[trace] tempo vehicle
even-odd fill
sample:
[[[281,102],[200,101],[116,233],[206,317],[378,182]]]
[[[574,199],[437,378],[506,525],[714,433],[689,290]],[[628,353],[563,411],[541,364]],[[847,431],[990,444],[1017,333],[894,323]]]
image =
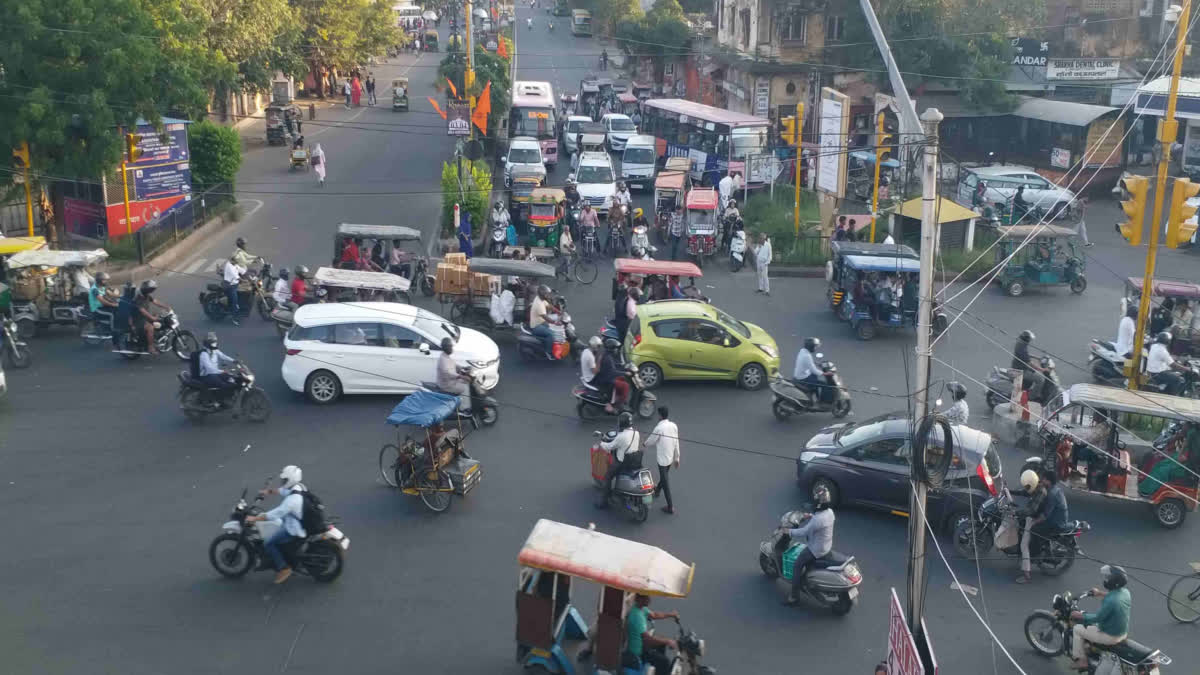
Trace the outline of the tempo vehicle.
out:
[[[571,31],[573,35],[581,37],[590,37],[592,34],[592,17],[590,11],[586,10],[577,9],[572,11],[571,16],[572,20]]]
[[[644,135],[632,135],[625,142],[621,160],[621,177],[631,189],[650,189],[655,185],[656,162],[655,137]]]

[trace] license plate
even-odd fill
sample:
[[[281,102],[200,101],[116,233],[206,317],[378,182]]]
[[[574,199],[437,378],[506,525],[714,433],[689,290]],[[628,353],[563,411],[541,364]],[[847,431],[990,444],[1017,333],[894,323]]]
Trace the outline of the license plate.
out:
[[[647,505],[648,505],[652,504],[653,498],[653,496],[649,494],[642,496],[642,502]]]
[[[858,588],[850,588],[847,594],[850,599],[856,599],[858,596]]]

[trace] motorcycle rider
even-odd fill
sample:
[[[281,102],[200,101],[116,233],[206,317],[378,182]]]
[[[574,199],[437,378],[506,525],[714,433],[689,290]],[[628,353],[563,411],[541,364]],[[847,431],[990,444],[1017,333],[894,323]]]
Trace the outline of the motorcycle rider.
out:
[[[1021,332],[1015,344],[1010,368],[1021,371],[1023,375],[1023,389],[1029,391],[1029,400],[1038,400],[1043,378],[1046,372],[1037,361],[1029,355],[1029,345],[1035,338],[1034,332],[1026,329]]]
[[[554,335],[550,329],[549,313],[553,306],[550,288],[541,284],[537,289],[536,296],[530,304],[529,315],[529,329],[532,334],[540,339],[547,358],[553,360]]]
[[[621,207],[625,220],[625,225],[630,226],[632,222],[632,196],[627,185],[624,181],[617,182],[617,190],[613,197],[613,205]]]
[[[294,270],[295,276],[290,285],[290,301],[297,306],[303,305],[309,300],[308,295],[308,289],[306,284],[306,280],[309,275],[309,271],[307,267],[303,265],[297,265]]]
[[[1171,334],[1165,331],[1159,333],[1155,336],[1154,343],[1150,346],[1147,361],[1146,370],[1150,377],[1150,384],[1162,386],[1165,394],[1178,395],[1185,383],[1185,379],[1174,371],[1184,371],[1188,369],[1176,362],[1171,355],[1168,348],[1171,341]]]
[[[835,516],[830,506],[831,497],[827,488],[821,483],[814,491],[814,513],[809,515],[808,521],[799,527],[787,531],[793,541],[802,541],[806,544],[805,548],[797,557],[794,563],[791,589],[783,604],[793,605],[798,602],[797,593],[802,586],[808,566],[816,560],[825,557],[832,549]]]
[[[967,424],[969,417],[969,408],[966,399],[967,391],[964,385],[956,381],[953,381],[947,384],[947,389],[953,399],[953,404],[941,413],[951,425],[963,425]]]
[[[107,286],[111,276],[106,272],[101,271],[95,276],[94,281],[88,292],[89,308],[97,320],[107,321],[110,332],[114,326],[114,313],[118,305],[118,301],[110,296]]]
[[[243,237],[238,237],[235,243],[235,249],[230,258],[239,266],[246,269],[260,258],[251,254],[246,249],[246,241]]]
[[[289,271],[285,268],[280,268],[278,276],[271,293],[276,305],[280,307],[285,306],[290,299],[290,292]]]
[[[590,234],[593,242],[593,247],[596,237],[596,233],[598,226],[598,218],[596,213],[592,208],[590,202],[584,201],[582,206],[582,210],[578,219],[579,234],[579,238],[581,242],[585,241],[585,236]],[[589,253],[596,253],[592,249]]]
[[[823,386],[822,378],[823,372],[815,363],[814,357],[821,344],[820,339],[813,337],[809,337],[804,340],[803,346],[797,355],[793,373],[793,383],[811,396],[815,395],[819,401],[826,402],[830,399],[832,392],[828,387]]]
[[[500,251],[493,251],[497,256],[503,251],[503,242],[507,241],[508,233],[508,229],[511,222],[511,216],[501,200],[497,200],[491,213],[492,229],[492,238],[488,246],[495,246],[497,240],[495,236],[497,230],[501,231],[504,235],[499,241],[501,242]]]
[[[597,508],[607,508],[612,495],[615,479],[618,474],[631,472],[642,467],[642,457],[640,433],[633,426],[633,415],[628,412],[622,412],[618,417],[618,434],[610,441],[601,441],[600,448],[613,454],[613,459],[605,478],[605,498],[603,502],[597,504]]]
[[[240,311],[240,307],[238,295],[238,289],[242,275],[246,273],[246,267],[236,262],[237,258],[236,253],[223,266],[222,284],[227,296],[232,324],[239,325],[238,318]]]
[[[1115,565],[1103,565],[1100,570],[1103,580],[1102,585],[1106,592],[1102,593],[1100,589],[1094,588],[1089,591],[1094,595],[1103,596],[1100,611],[1087,613],[1079,611],[1072,612],[1071,618],[1078,622],[1072,628],[1073,639],[1071,649],[1076,668],[1085,671],[1088,667],[1085,646],[1086,642],[1104,646],[1116,645],[1127,638],[1130,617],[1131,595],[1127,587],[1128,578],[1124,569]]]
[[[1131,303],[1124,315],[1119,322],[1118,333],[1115,343],[1115,350],[1118,356],[1124,358],[1128,357],[1132,352],[1138,312],[1138,307]]]
[[[1015,581],[1019,584],[1028,584],[1032,579],[1031,574],[1030,545],[1032,537],[1032,528],[1035,522],[1035,517],[1041,510],[1047,495],[1048,484],[1043,484],[1038,475],[1033,469],[1023,471],[1020,477],[1020,483],[1024,491],[1030,498],[1028,502],[1017,510],[1018,521],[1021,525],[1020,551],[1021,555],[1021,575]]]
[[[277,572],[273,583],[281,584],[291,576],[292,572],[280,549],[285,544],[296,539],[304,539],[307,535],[302,524],[303,510],[303,498],[301,493],[308,490],[302,483],[302,470],[294,465],[287,465],[280,473],[280,487],[261,490],[260,494],[277,493],[283,498],[276,508],[259,515],[246,516],[246,522],[271,521],[280,523],[279,527],[264,543],[264,547],[270,557]]]
[[[171,311],[170,307],[155,300],[153,294],[157,288],[156,280],[150,279],[142,283],[138,296],[135,302],[135,311],[133,318],[137,328],[143,331],[147,345],[147,351],[153,355],[158,353],[154,337],[156,318],[150,311],[155,306],[167,311]]]
[[[437,368],[437,386],[444,393],[458,395],[460,400],[460,409],[464,411],[470,411],[470,388],[471,376],[460,371],[459,367],[451,355],[454,348],[454,340],[448,337],[441,340],[441,354],[438,359]]]
[[[592,336],[588,342],[587,348],[580,354],[580,378],[582,383],[586,386],[594,388],[593,381],[599,371],[602,356],[603,342],[599,336]]]
[[[235,380],[222,370],[222,364],[233,364],[237,361],[218,349],[218,340],[216,334],[210,331],[206,335],[203,342],[203,349],[198,353],[199,371],[200,379],[209,387],[221,390],[221,394],[237,386]]]
[[[655,636],[652,621],[671,618],[679,619],[679,611],[661,612],[654,612],[649,609],[650,599],[649,595],[639,593],[634,596],[634,605],[626,615],[626,648],[622,655],[622,667],[628,669],[639,669],[647,663],[654,667],[654,673],[670,673],[672,664],[665,652],[666,647],[678,651],[676,640]]]

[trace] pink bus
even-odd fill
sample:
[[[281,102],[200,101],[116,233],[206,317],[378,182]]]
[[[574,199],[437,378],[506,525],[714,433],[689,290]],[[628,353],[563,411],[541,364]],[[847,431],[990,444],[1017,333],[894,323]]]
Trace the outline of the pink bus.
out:
[[[557,119],[556,103],[550,82],[514,81],[508,132],[509,139],[519,136],[538,138],[545,163],[549,165],[556,164],[558,160]]]

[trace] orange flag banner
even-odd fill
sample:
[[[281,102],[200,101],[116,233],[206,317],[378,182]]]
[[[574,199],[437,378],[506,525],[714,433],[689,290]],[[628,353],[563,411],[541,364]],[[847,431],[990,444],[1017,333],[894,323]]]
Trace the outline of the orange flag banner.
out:
[[[497,54],[504,59],[508,59],[509,55],[503,37],[499,37],[499,44],[497,50]]]
[[[487,119],[488,115],[491,111],[490,92],[490,80],[485,86],[477,101],[475,109],[472,115],[472,121],[482,134],[486,136],[487,130]]]
[[[445,111],[442,110],[436,100],[432,97],[427,97],[436,112],[441,116],[443,120],[447,120],[447,115]]]
[[[453,97],[457,99],[458,95],[457,90],[453,82],[446,78],[448,84],[452,93]]]

